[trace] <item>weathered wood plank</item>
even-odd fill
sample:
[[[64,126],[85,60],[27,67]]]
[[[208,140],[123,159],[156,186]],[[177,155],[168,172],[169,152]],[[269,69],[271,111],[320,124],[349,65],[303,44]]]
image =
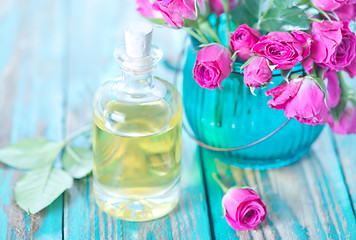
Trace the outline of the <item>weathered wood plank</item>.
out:
[[[340,161],[349,192],[351,201],[353,205],[354,213],[356,212],[356,154],[356,134],[346,136],[338,135],[334,135],[335,143],[335,147],[337,151],[339,160]],[[345,74],[345,80],[349,86],[353,88],[356,93],[356,78],[351,79]]]
[[[213,153],[201,150],[200,158],[204,166],[206,184],[208,189],[209,205],[213,220],[214,232],[216,239],[258,239],[304,239],[308,238],[317,239],[351,239],[356,236],[356,223],[340,166],[327,131],[324,131],[314,145],[310,154],[297,163],[284,168],[264,171],[252,170],[243,170],[223,164],[215,157]],[[257,230],[236,232],[230,228],[222,217],[222,210],[220,204],[223,194],[210,175],[217,171],[226,185],[246,185],[256,188],[265,202],[269,211],[267,219]]]
[[[64,7],[63,2],[34,1],[13,1],[3,0],[0,15],[0,37],[1,41],[0,70],[0,95],[1,117],[0,122],[2,127],[0,139],[2,147],[9,143],[23,138],[44,135],[52,140],[60,140],[62,136],[63,101],[62,90],[63,86],[62,81],[62,62],[64,54],[63,43],[63,19]],[[12,190],[15,183],[22,174],[18,171],[0,165],[0,239],[19,239],[48,236],[59,240],[62,236],[62,198],[58,199],[50,208],[30,217],[18,207],[14,201]]]
[[[181,184],[182,188],[181,200],[178,208],[167,216],[157,220],[139,223],[121,221],[107,215],[97,208],[93,198],[91,178],[87,178],[76,182],[75,186],[65,195],[64,223],[64,239],[91,238],[98,239],[210,239],[210,233],[205,194],[201,170],[200,162],[194,161],[194,154],[195,144],[188,140],[183,144],[183,159],[182,170],[183,174]],[[118,76],[118,64],[113,58],[114,47],[119,43],[124,41],[124,27],[130,19],[139,18],[135,13],[135,2],[130,0],[122,1],[109,1],[105,2],[94,0],[87,4],[83,1],[71,2],[70,13],[70,21],[71,23],[69,48],[68,101],[67,116],[66,121],[67,133],[71,133],[83,125],[92,121],[92,98],[101,80]],[[172,72],[161,65],[158,70],[160,76],[172,77]],[[80,7],[81,12],[77,12]],[[173,60],[174,55],[170,55]],[[184,136],[185,141],[188,136]]]

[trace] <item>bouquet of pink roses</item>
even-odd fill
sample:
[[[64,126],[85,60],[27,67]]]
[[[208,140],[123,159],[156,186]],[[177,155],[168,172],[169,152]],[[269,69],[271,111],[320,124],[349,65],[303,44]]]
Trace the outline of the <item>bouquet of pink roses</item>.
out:
[[[266,86],[271,83],[273,71],[280,71],[285,81],[264,93],[273,98],[268,101],[269,106],[276,109],[285,111],[285,117],[294,118],[300,122],[312,125],[329,123],[334,132],[341,134],[356,133],[356,100],[354,90],[347,86],[342,77],[344,71],[352,77],[356,76],[356,37],[349,27],[349,22],[355,20],[356,14],[356,0],[222,0],[137,0],[139,13],[156,24],[165,25],[175,28],[183,28],[201,44],[194,69],[194,78],[201,87],[210,89],[221,88],[221,84],[229,75],[232,71],[232,66],[235,61],[244,61],[244,82],[252,90]],[[298,64],[302,64],[306,74],[292,74],[292,68]],[[223,22],[226,27],[225,37],[220,35],[219,27]],[[229,40],[224,42],[225,38]]]

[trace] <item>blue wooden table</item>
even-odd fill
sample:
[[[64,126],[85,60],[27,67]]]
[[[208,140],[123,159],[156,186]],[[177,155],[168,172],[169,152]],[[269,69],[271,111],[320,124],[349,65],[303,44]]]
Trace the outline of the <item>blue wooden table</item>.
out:
[[[356,239],[356,136],[336,137],[326,128],[307,156],[297,163],[284,168],[264,171],[240,169],[226,165],[214,156],[201,150],[184,132],[182,174],[182,191],[179,207],[167,216],[155,221],[136,223],[117,220],[107,215],[97,208],[93,199],[91,177],[75,181],[74,186],[46,209],[35,215],[29,216],[20,209],[14,201],[12,190],[15,183],[24,173],[0,164],[0,239],[171,239],[310,239]],[[0,148],[25,137],[43,136],[58,141],[82,126],[92,121],[91,106],[93,94],[103,80],[119,75],[118,66],[112,55],[114,47],[123,40],[123,26],[130,20],[138,18],[133,0],[78,0],[74,1],[66,0],[0,0]],[[248,185],[256,188],[266,203],[269,213],[266,221],[255,230],[236,232],[226,224],[220,204],[223,194],[211,177],[214,172],[218,172],[226,185]],[[166,56],[166,64],[161,64],[158,70],[159,75],[172,80],[174,72],[167,66],[176,62],[183,45],[184,33],[172,30],[155,29],[155,40],[162,48]]]

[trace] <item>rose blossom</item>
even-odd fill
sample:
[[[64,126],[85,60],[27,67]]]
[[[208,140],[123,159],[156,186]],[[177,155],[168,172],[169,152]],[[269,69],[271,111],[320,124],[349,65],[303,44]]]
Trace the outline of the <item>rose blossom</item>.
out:
[[[315,81],[309,77],[291,79],[289,83],[286,82],[276,87],[265,92],[266,96],[271,96],[274,98],[268,101],[269,106],[275,109],[284,109],[286,117],[290,118],[294,117],[300,122],[310,124],[310,125],[323,124],[327,115],[328,109],[324,101],[324,94],[320,88]]]
[[[295,37],[291,34],[286,32],[272,32],[265,36],[262,36],[259,42],[253,47],[253,51],[257,54],[265,57],[270,60],[272,64],[277,65],[276,69],[290,69],[294,67],[297,63],[305,59],[309,52],[306,50],[307,46],[307,42],[302,42]],[[301,35],[297,33],[298,38],[304,39],[306,37]]]
[[[303,56],[302,54],[303,59],[301,62],[302,65],[307,73],[310,74],[312,71],[312,67],[313,61],[310,56],[311,50],[311,41],[312,43],[311,35],[301,31],[294,31],[292,34],[302,45],[304,49]]]
[[[136,0],[136,5],[137,3],[138,7],[137,11],[143,16],[151,18],[157,18],[161,17],[160,13],[156,11],[153,10],[152,4],[150,0]]]
[[[329,116],[328,123],[334,133],[345,135],[353,133],[356,134],[356,106],[355,106],[350,102],[349,102],[341,116],[340,120],[338,122],[333,120],[331,114]]]
[[[267,59],[263,57],[259,57],[255,59],[245,68],[244,73],[244,80],[245,84],[249,87],[259,88],[268,84],[272,79],[272,71],[269,66],[268,63],[268,59]]]
[[[330,12],[348,3],[349,3],[350,0],[312,0],[312,3],[317,7],[325,11]]]
[[[217,16],[220,16],[223,12],[224,14],[224,8],[222,3],[221,0],[209,0],[210,7],[212,11],[216,13]],[[232,10],[236,7],[239,1],[240,0],[229,0],[229,9]]]
[[[251,56],[251,50],[254,45],[258,42],[262,34],[258,31],[249,27],[248,25],[244,24],[240,26],[239,26],[230,38],[230,44],[232,52],[234,52],[238,51],[237,56],[239,58],[243,60],[248,60]]]
[[[153,5],[153,9],[157,11],[160,11],[165,21],[172,26],[176,28],[179,28],[184,26],[183,17],[188,19],[195,20],[197,16],[196,15],[195,4],[195,0],[157,0]]]
[[[351,63],[343,69],[350,75],[351,79],[352,78],[356,76],[356,56],[355,56]]]
[[[320,23],[318,22],[313,22],[312,25],[312,51],[311,56],[315,62],[319,65],[324,68],[329,68],[333,70],[339,71],[348,66],[351,62],[355,56],[356,38],[355,34],[350,31],[348,24],[348,22],[330,21],[325,21]]]
[[[327,91],[326,96],[326,100],[329,108],[333,108],[336,107],[339,102],[340,97],[341,93],[341,89],[339,85],[338,77],[336,72],[332,70],[328,70],[324,75],[324,80],[326,87]]]
[[[230,74],[232,69],[231,66],[233,62],[230,58],[229,50],[218,44],[212,44],[205,47],[197,53],[197,59],[193,70],[193,74],[194,78],[201,87],[210,89],[214,89],[218,86],[221,90],[221,82]]]
[[[224,196],[222,200],[222,204],[224,209],[225,217],[228,223],[233,229],[238,230],[248,230],[256,228],[258,224],[265,220],[267,212],[266,206],[265,205],[258,194],[254,190],[247,188],[230,188]]]
[[[356,16],[356,4],[346,4],[334,10],[334,12],[338,17],[340,20],[341,21],[354,21]]]

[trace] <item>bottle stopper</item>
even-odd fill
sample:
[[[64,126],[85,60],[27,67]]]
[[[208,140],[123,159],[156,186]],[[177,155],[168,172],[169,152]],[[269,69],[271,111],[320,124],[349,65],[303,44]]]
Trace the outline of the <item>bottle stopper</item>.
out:
[[[127,25],[125,29],[126,54],[131,58],[144,58],[150,55],[151,53],[152,32],[153,30],[152,26],[149,23],[141,21],[135,21],[137,22],[132,22]]]

